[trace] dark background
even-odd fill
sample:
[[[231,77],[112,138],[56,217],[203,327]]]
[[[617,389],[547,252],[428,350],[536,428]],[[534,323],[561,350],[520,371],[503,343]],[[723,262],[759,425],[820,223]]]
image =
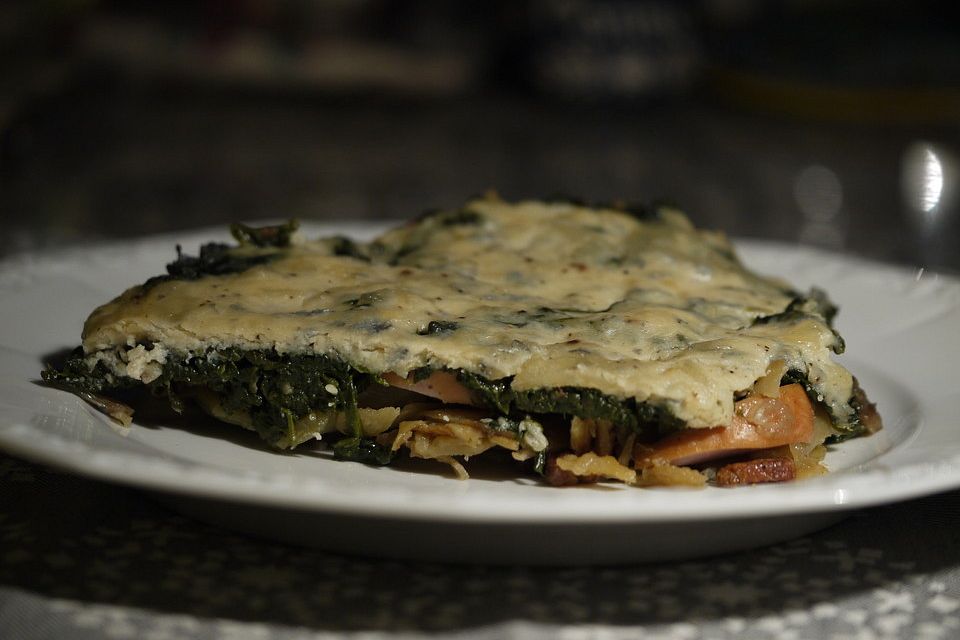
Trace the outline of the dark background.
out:
[[[0,4],[0,255],[105,238],[119,238],[235,221],[290,217],[335,220],[406,218],[432,207],[451,207],[491,187],[508,199],[562,194],[603,201],[667,199],[687,209],[697,223],[741,235],[801,242],[888,260],[956,271],[960,268],[960,25],[952,2],[694,0],[499,1],[388,0],[144,2],[41,0]]]

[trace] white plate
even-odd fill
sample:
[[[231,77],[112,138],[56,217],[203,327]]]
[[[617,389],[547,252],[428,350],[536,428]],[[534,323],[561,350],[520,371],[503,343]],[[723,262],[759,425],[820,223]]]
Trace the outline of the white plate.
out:
[[[910,498],[960,486],[957,364],[960,360],[960,281],[944,276],[878,264],[804,248],[755,242],[738,243],[745,262],[761,272],[782,275],[801,288],[820,283],[841,307],[838,325],[849,346],[842,360],[857,375],[884,417],[885,429],[877,435],[844,443],[826,456],[831,475],[784,485],[691,491],[602,485],[559,489],[541,485],[532,479],[507,479],[482,470],[468,482],[453,480],[441,465],[376,468],[333,461],[321,447],[281,455],[261,447],[255,435],[199,418],[140,418],[131,429],[120,429],[73,395],[36,384],[44,356],[77,344],[85,314],[126,287],[162,271],[178,242],[191,251],[202,241],[224,237],[222,232],[207,231],[7,260],[0,271],[0,446],[14,454],[89,476],[156,490],[179,509],[205,519],[272,538],[361,553],[467,561],[551,563],[617,562],[699,556],[773,542],[821,528],[853,509]],[[375,227],[313,227],[308,231],[371,236]]]

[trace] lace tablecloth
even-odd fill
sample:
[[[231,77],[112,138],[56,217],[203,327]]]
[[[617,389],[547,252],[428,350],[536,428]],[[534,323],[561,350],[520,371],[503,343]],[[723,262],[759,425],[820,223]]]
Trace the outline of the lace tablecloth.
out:
[[[750,552],[690,562],[598,568],[457,566],[359,558],[250,538],[189,520],[157,504],[148,493],[88,480],[0,455],[0,638],[101,638],[163,640],[179,638],[409,638],[428,633],[461,638],[658,638],[673,640],[693,638],[859,639],[904,638],[960,638],[960,491],[863,511],[818,534]]]

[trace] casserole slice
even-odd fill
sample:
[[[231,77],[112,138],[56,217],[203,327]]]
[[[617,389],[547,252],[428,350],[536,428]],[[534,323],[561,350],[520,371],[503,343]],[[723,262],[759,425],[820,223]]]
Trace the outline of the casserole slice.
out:
[[[836,309],[818,289],[802,294],[786,283],[745,269],[723,234],[696,229],[682,213],[669,207],[589,206],[568,201],[508,203],[489,195],[450,211],[432,212],[363,244],[343,237],[304,239],[293,224],[262,228],[233,225],[236,245],[206,244],[195,257],[180,253],[167,271],[94,310],[84,325],[82,344],[61,368],[44,371],[45,380],[74,390],[120,420],[130,421],[124,406],[106,398],[119,389],[141,387],[168,399],[175,411],[193,403],[216,418],[253,430],[272,447],[287,449],[318,439],[331,444],[337,458],[384,465],[401,455],[442,461],[466,478],[466,460],[479,454],[506,458],[558,485],[613,478],[630,484],[732,485],[782,481],[822,472],[824,445],[879,430],[880,418],[851,374],[833,359],[845,346],[831,324]]]

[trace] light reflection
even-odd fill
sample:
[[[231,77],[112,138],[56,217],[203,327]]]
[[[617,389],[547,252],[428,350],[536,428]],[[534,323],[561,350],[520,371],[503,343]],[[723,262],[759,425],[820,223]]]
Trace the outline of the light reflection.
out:
[[[834,493],[833,498],[834,504],[839,505],[845,504],[847,500],[846,493],[844,489],[836,489]]]
[[[960,208],[957,197],[960,192],[960,159],[955,148],[943,144],[920,140],[911,144],[905,149],[901,159],[901,187],[906,218],[915,231],[914,239],[918,262],[928,265],[951,264],[956,261],[960,220]]]
[[[940,202],[943,189],[943,168],[940,159],[931,148],[927,147],[924,151],[924,157],[922,165],[922,182],[919,195],[920,199],[919,205],[921,210],[928,213],[934,210]]]
[[[841,225],[839,218],[844,200],[843,188],[837,174],[826,166],[814,164],[804,168],[797,176],[794,182],[793,194],[798,208],[803,215],[803,222],[799,229],[799,240],[802,242],[835,249],[842,248],[845,242],[845,231]]]
[[[798,175],[794,183],[794,196],[799,209],[807,219],[815,221],[829,221],[839,213],[843,203],[843,191],[842,186],[835,172],[824,166],[815,164],[804,168]]]
[[[905,151],[902,158],[902,186],[906,203],[923,230],[928,230],[937,224],[944,213],[949,208],[953,183],[956,179],[956,158],[939,146],[926,142],[918,142],[909,146]]]

